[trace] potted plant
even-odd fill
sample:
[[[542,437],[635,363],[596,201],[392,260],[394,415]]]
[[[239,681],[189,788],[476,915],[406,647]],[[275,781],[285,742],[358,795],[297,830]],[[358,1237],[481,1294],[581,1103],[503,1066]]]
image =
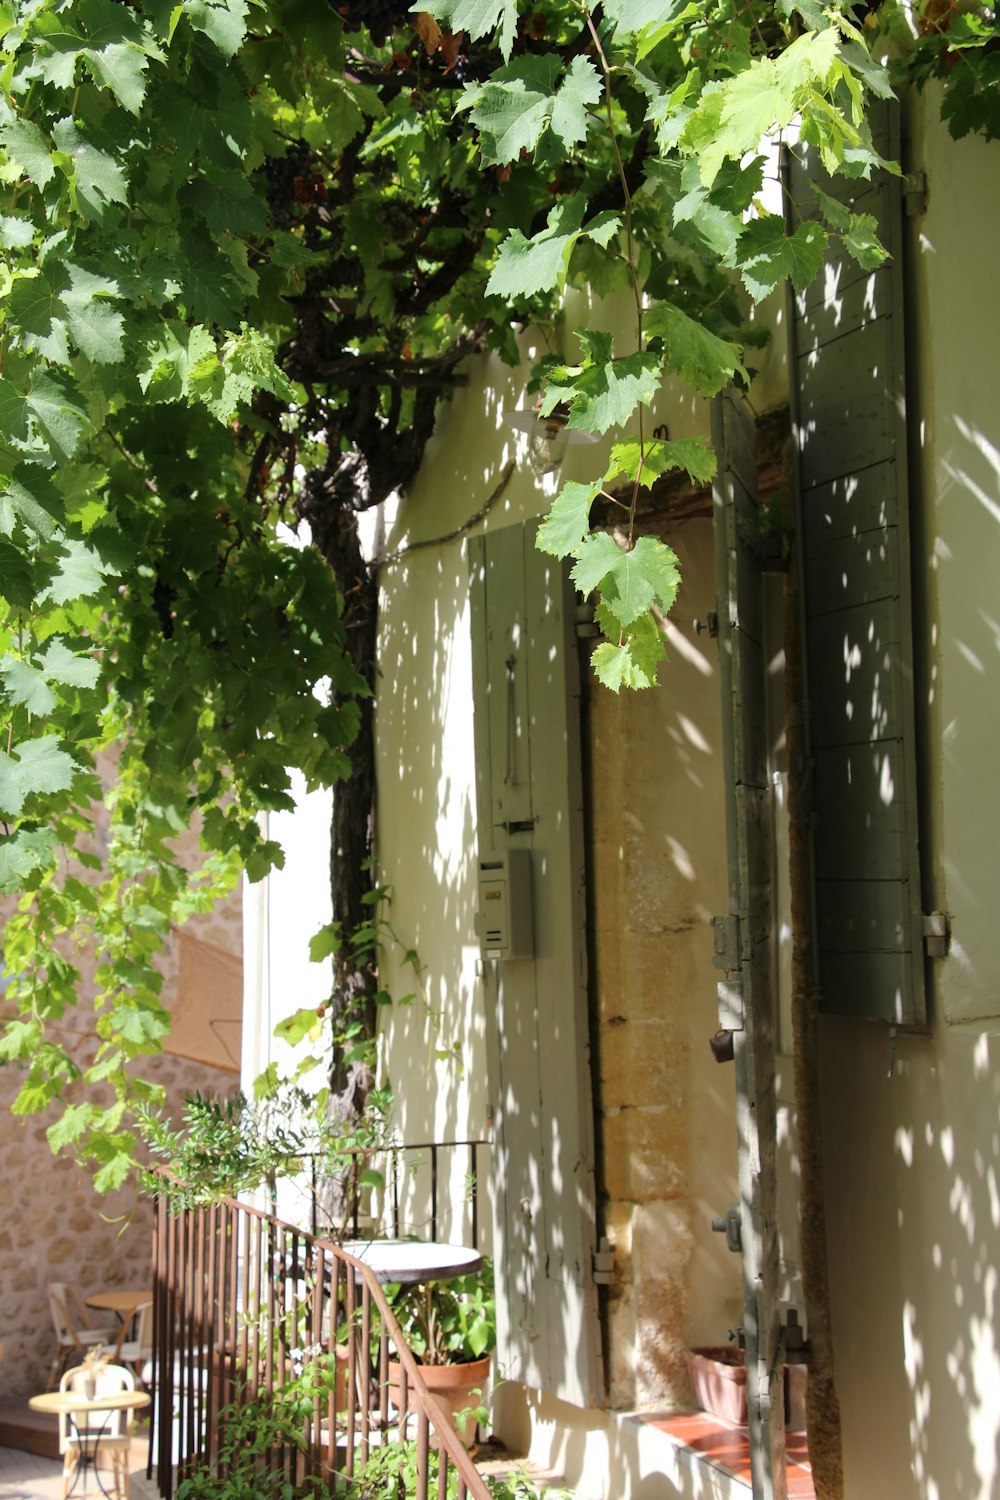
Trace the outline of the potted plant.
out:
[[[453,1415],[464,1412],[463,1439],[468,1445],[473,1439],[477,1421],[484,1419],[478,1402],[470,1398],[482,1392],[489,1377],[491,1358],[496,1340],[495,1302],[492,1263],[486,1258],[480,1271],[465,1276],[410,1286],[386,1286],[390,1303],[407,1343],[421,1366],[421,1373],[428,1388]],[[389,1394],[399,1391],[402,1370],[397,1362],[389,1362]]]

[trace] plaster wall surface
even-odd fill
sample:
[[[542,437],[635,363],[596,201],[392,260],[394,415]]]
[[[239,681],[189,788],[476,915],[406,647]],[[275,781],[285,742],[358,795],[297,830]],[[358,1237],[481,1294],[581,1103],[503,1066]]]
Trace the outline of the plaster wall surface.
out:
[[[924,517],[918,566],[924,573],[923,673],[917,680],[917,699],[927,724],[926,797],[929,815],[925,841],[930,862],[928,900],[949,915],[952,935],[949,961],[939,969],[939,1016],[953,1022],[1000,1026],[1000,926],[994,916],[1000,805],[991,785],[1000,730],[1000,608],[996,600],[1000,552],[1000,412],[997,400],[996,352],[1000,329],[1000,303],[995,276],[996,247],[1000,236],[1000,147],[973,137],[955,143],[936,122],[937,94],[929,91],[914,119],[915,166],[927,170],[928,207],[916,222],[912,257],[913,305],[909,328],[910,364],[918,379],[919,422],[915,457]]]
[[[974,139],[953,143],[936,123],[937,99],[930,93],[913,118],[914,164],[928,169],[928,209],[913,225],[909,362],[915,381],[915,470],[923,520],[918,532],[918,662],[916,693],[922,733],[924,901],[951,916],[951,955],[930,963],[930,1034],[897,1039],[894,1067],[884,1027],[825,1017],[820,1031],[826,1198],[836,1369],[843,1424],[846,1494],[880,1494],[888,1500],[986,1500],[1000,1492],[1000,1356],[996,1331],[1000,1257],[1000,1082],[997,1031],[1000,991],[1000,929],[994,913],[1000,809],[993,789],[1000,710],[996,582],[1000,574],[1000,431],[994,367],[1000,320],[994,265],[1000,222],[1000,148]]]
[[[617,1406],[684,1400],[688,1394],[682,1351],[687,1342],[719,1342],[739,1319],[739,1265],[709,1223],[735,1196],[736,1142],[731,1070],[715,1064],[707,1043],[717,1025],[710,917],[725,906],[718,683],[714,643],[696,635],[691,621],[714,607],[711,523],[691,522],[668,539],[680,550],[685,583],[666,641],[671,659],[657,691],[616,699],[597,684],[590,686],[594,900],[601,1063],[593,1084],[600,1101],[607,1231],[616,1249],[617,1284],[610,1295],[611,1402]],[[485,1132],[488,1104],[484,1003],[475,930],[477,846],[468,562],[462,538],[448,536],[495,497],[476,530],[512,525],[545,511],[562,481],[594,472],[604,456],[597,447],[570,448],[559,476],[537,477],[526,461],[525,445],[502,423],[502,411],[530,404],[521,390],[528,373],[485,361],[470,366],[470,385],[443,408],[420,475],[389,530],[380,609],[380,684],[376,702],[379,872],[393,888],[390,918],[400,946],[387,945],[381,971],[393,996],[415,996],[383,1017],[383,1066],[395,1089],[395,1115],[401,1139],[454,1139]],[[669,422],[672,437],[708,432],[704,405],[665,387],[653,420]],[[420,1192],[414,1183],[411,1228],[422,1228]],[[419,977],[402,959],[410,947],[419,955]],[[620,313],[602,310],[611,327]]]

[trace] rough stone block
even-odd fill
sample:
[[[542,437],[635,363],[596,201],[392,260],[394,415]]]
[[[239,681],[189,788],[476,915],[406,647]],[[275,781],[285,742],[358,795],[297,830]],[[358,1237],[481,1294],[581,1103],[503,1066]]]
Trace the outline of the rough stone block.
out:
[[[605,1116],[602,1123],[605,1162],[604,1187],[608,1197],[614,1201],[642,1202],[677,1196],[685,1190],[688,1149],[687,1121],[682,1106],[674,1106],[646,1109],[630,1108],[614,1111]]]

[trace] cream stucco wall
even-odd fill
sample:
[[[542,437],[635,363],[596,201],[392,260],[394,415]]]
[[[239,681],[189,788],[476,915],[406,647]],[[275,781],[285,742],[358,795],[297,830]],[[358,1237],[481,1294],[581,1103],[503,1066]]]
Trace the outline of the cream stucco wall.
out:
[[[911,510],[916,558],[917,674],[925,905],[947,911],[953,926],[951,956],[933,963],[929,1036],[897,1038],[892,1073],[886,1028],[830,1017],[820,1024],[824,1166],[834,1339],[848,1496],[884,1495],[887,1500],[986,1500],[1000,1491],[1000,1357],[996,1332],[1000,1238],[1000,1086],[995,1032],[1000,1024],[1000,925],[993,916],[1000,810],[992,779],[1000,733],[1000,615],[994,601],[1000,570],[1000,408],[994,367],[1000,324],[994,260],[1000,237],[1000,146],[946,138],[931,95],[913,107],[914,162],[929,172],[929,209],[910,224],[908,356],[914,440]],[[681,1271],[638,1312],[631,1283],[650,1285],[662,1268],[632,1253],[612,1295],[612,1367],[618,1390],[673,1392],[669,1371],[680,1339],[716,1340],[739,1311],[722,1245],[695,1237],[700,1214],[726,1206],[732,1082],[701,1047],[714,1027],[713,977],[696,942],[723,865],[713,663],[687,626],[711,604],[708,554],[693,532],[678,536],[687,578],[672,625],[679,633],[661,688],[641,702],[604,703],[592,711],[594,763],[602,794],[594,830],[599,918],[597,1005],[607,1032],[598,1079],[607,1151],[608,1227],[623,1237],[645,1217]],[[405,1131],[480,1131],[486,1106],[482,1007],[473,934],[475,829],[467,570],[460,541],[415,551],[384,571],[384,681],[379,700],[380,863],[396,887],[394,923],[427,965],[421,1000],[395,1018],[385,1041],[388,1069],[405,1089]],[[449,531],[482,506],[515,449],[499,418],[517,393],[499,366],[482,364],[447,412],[391,546]],[[609,1424],[513,1387],[497,1403],[511,1429],[582,1473],[610,1462],[616,1447]],[[520,467],[485,524],[508,525],[545,508],[543,486]],[[666,390],[656,417],[677,434],[706,430],[702,412]],[[763,361],[756,403],[763,410],[783,397],[781,337]],[[787,1113],[783,1181],[794,1188],[794,1112]],[[664,1056],[662,1090],[683,1105],[657,1100],[648,1055]],[[580,477],[596,454],[570,454],[563,477]],[[457,1043],[462,1069],[436,1057]]]
[[[846,1493],[898,1500],[988,1500],[1000,1493],[1000,1360],[997,1331],[1000,1251],[1000,928],[995,918],[1000,808],[994,784],[1000,728],[1000,608],[1000,421],[996,369],[1000,319],[995,260],[1000,239],[1000,146],[973,139],[952,143],[936,122],[932,94],[913,112],[914,164],[928,172],[928,211],[913,221],[908,361],[916,395],[915,492],[918,653],[916,692],[920,720],[925,906],[947,910],[952,924],[951,956],[933,961],[929,1037],[900,1037],[890,1077],[890,1041],[884,1028],[827,1017],[821,1030],[825,1173],[837,1380],[843,1416]]]
[[[616,1249],[616,1283],[609,1295],[608,1323],[613,1405],[676,1404],[688,1396],[682,1351],[686,1342],[720,1342],[739,1320],[739,1265],[709,1223],[735,1196],[736,1139],[730,1069],[716,1065],[707,1043],[717,1025],[710,917],[725,906],[718,683],[714,642],[695,633],[692,619],[714,607],[710,521],[690,522],[669,537],[681,555],[686,585],[668,633],[671,662],[657,691],[617,699],[595,684],[588,693],[594,814],[592,842],[597,938],[596,1002],[602,1018],[601,1062],[593,1078],[604,1135],[602,1225]],[[415,948],[424,967],[418,984],[390,947],[383,967],[392,993],[416,996],[385,1018],[383,1064],[395,1089],[397,1126],[402,1139],[454,1139],[485,1132],[488,1106],[485,1027],[475,931],[477,847],[468,562],[463,538],[425,544],[462,526],[500,485],[511,458],[516,469],[478,530],[508,526],[544,512],[562,480],[596,473],[610,446],[569,449],[561,474],[539,479],[526,460],[525,445],[502,422],[502,411],[531,404],[521,391],[528,374],[487,359],[470,367],[470,385],[445,407],[418,479],[389,530],[386,549],[394,559],[381,569],[380,684],[376,702],[379,870],[393,888],[391,920],[402,946]],[[706,406],[667,383],[649,422],[668,422],[672,436],[708,433]],[[543,1408],[504,1386],[495,1412],[502,1427]],[[622,310],[577,304],[572,312],[614,329]]]

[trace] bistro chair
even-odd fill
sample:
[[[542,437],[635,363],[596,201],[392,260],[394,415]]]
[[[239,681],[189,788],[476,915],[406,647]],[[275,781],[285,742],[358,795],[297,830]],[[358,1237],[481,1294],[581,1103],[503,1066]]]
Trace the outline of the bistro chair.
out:
[[[124,1322],[114,1343],[106,1345],[104,1351],[115,1363],[128,1366],[134,1373],[137,1382],[142,1388],[150,1383],[152,1373],[153,1301],[147,1301],[136,1306],[133,1317]],[[127,1338],[130,1327],[134,1327],[134,1337]]]
[[[48,1389],[54,1389],[59,1376],[73,1355],[83,1357],[90,1349],[114,1342],[118,1336],[118,1327],[109,1325],[91,1326],[84,1304],[74,1286],[63,1282],[49,1282],[47,1288],[48,1298],[56,1336],[56,1347],[49,1376]]]
[[[61,1412],[59,1416],[59,1450],[63,1458],[63,1500],[72,1488],[74,1473],[83,1453],[95,1467],[100,1458],[111,1457],[115,1493],[122,1500],[129,1500],[129,1457],[132,1439],[133,1410],[113,1410],[109,1412]],[[136,1389],[133,1373],[122,1365],[109,1364],[90,1369],[83,1365],[66,1371],[60,1381],[60,1390],[83,1394],[88,1377],[93,1379],[95,1396],[100,1396]]]

